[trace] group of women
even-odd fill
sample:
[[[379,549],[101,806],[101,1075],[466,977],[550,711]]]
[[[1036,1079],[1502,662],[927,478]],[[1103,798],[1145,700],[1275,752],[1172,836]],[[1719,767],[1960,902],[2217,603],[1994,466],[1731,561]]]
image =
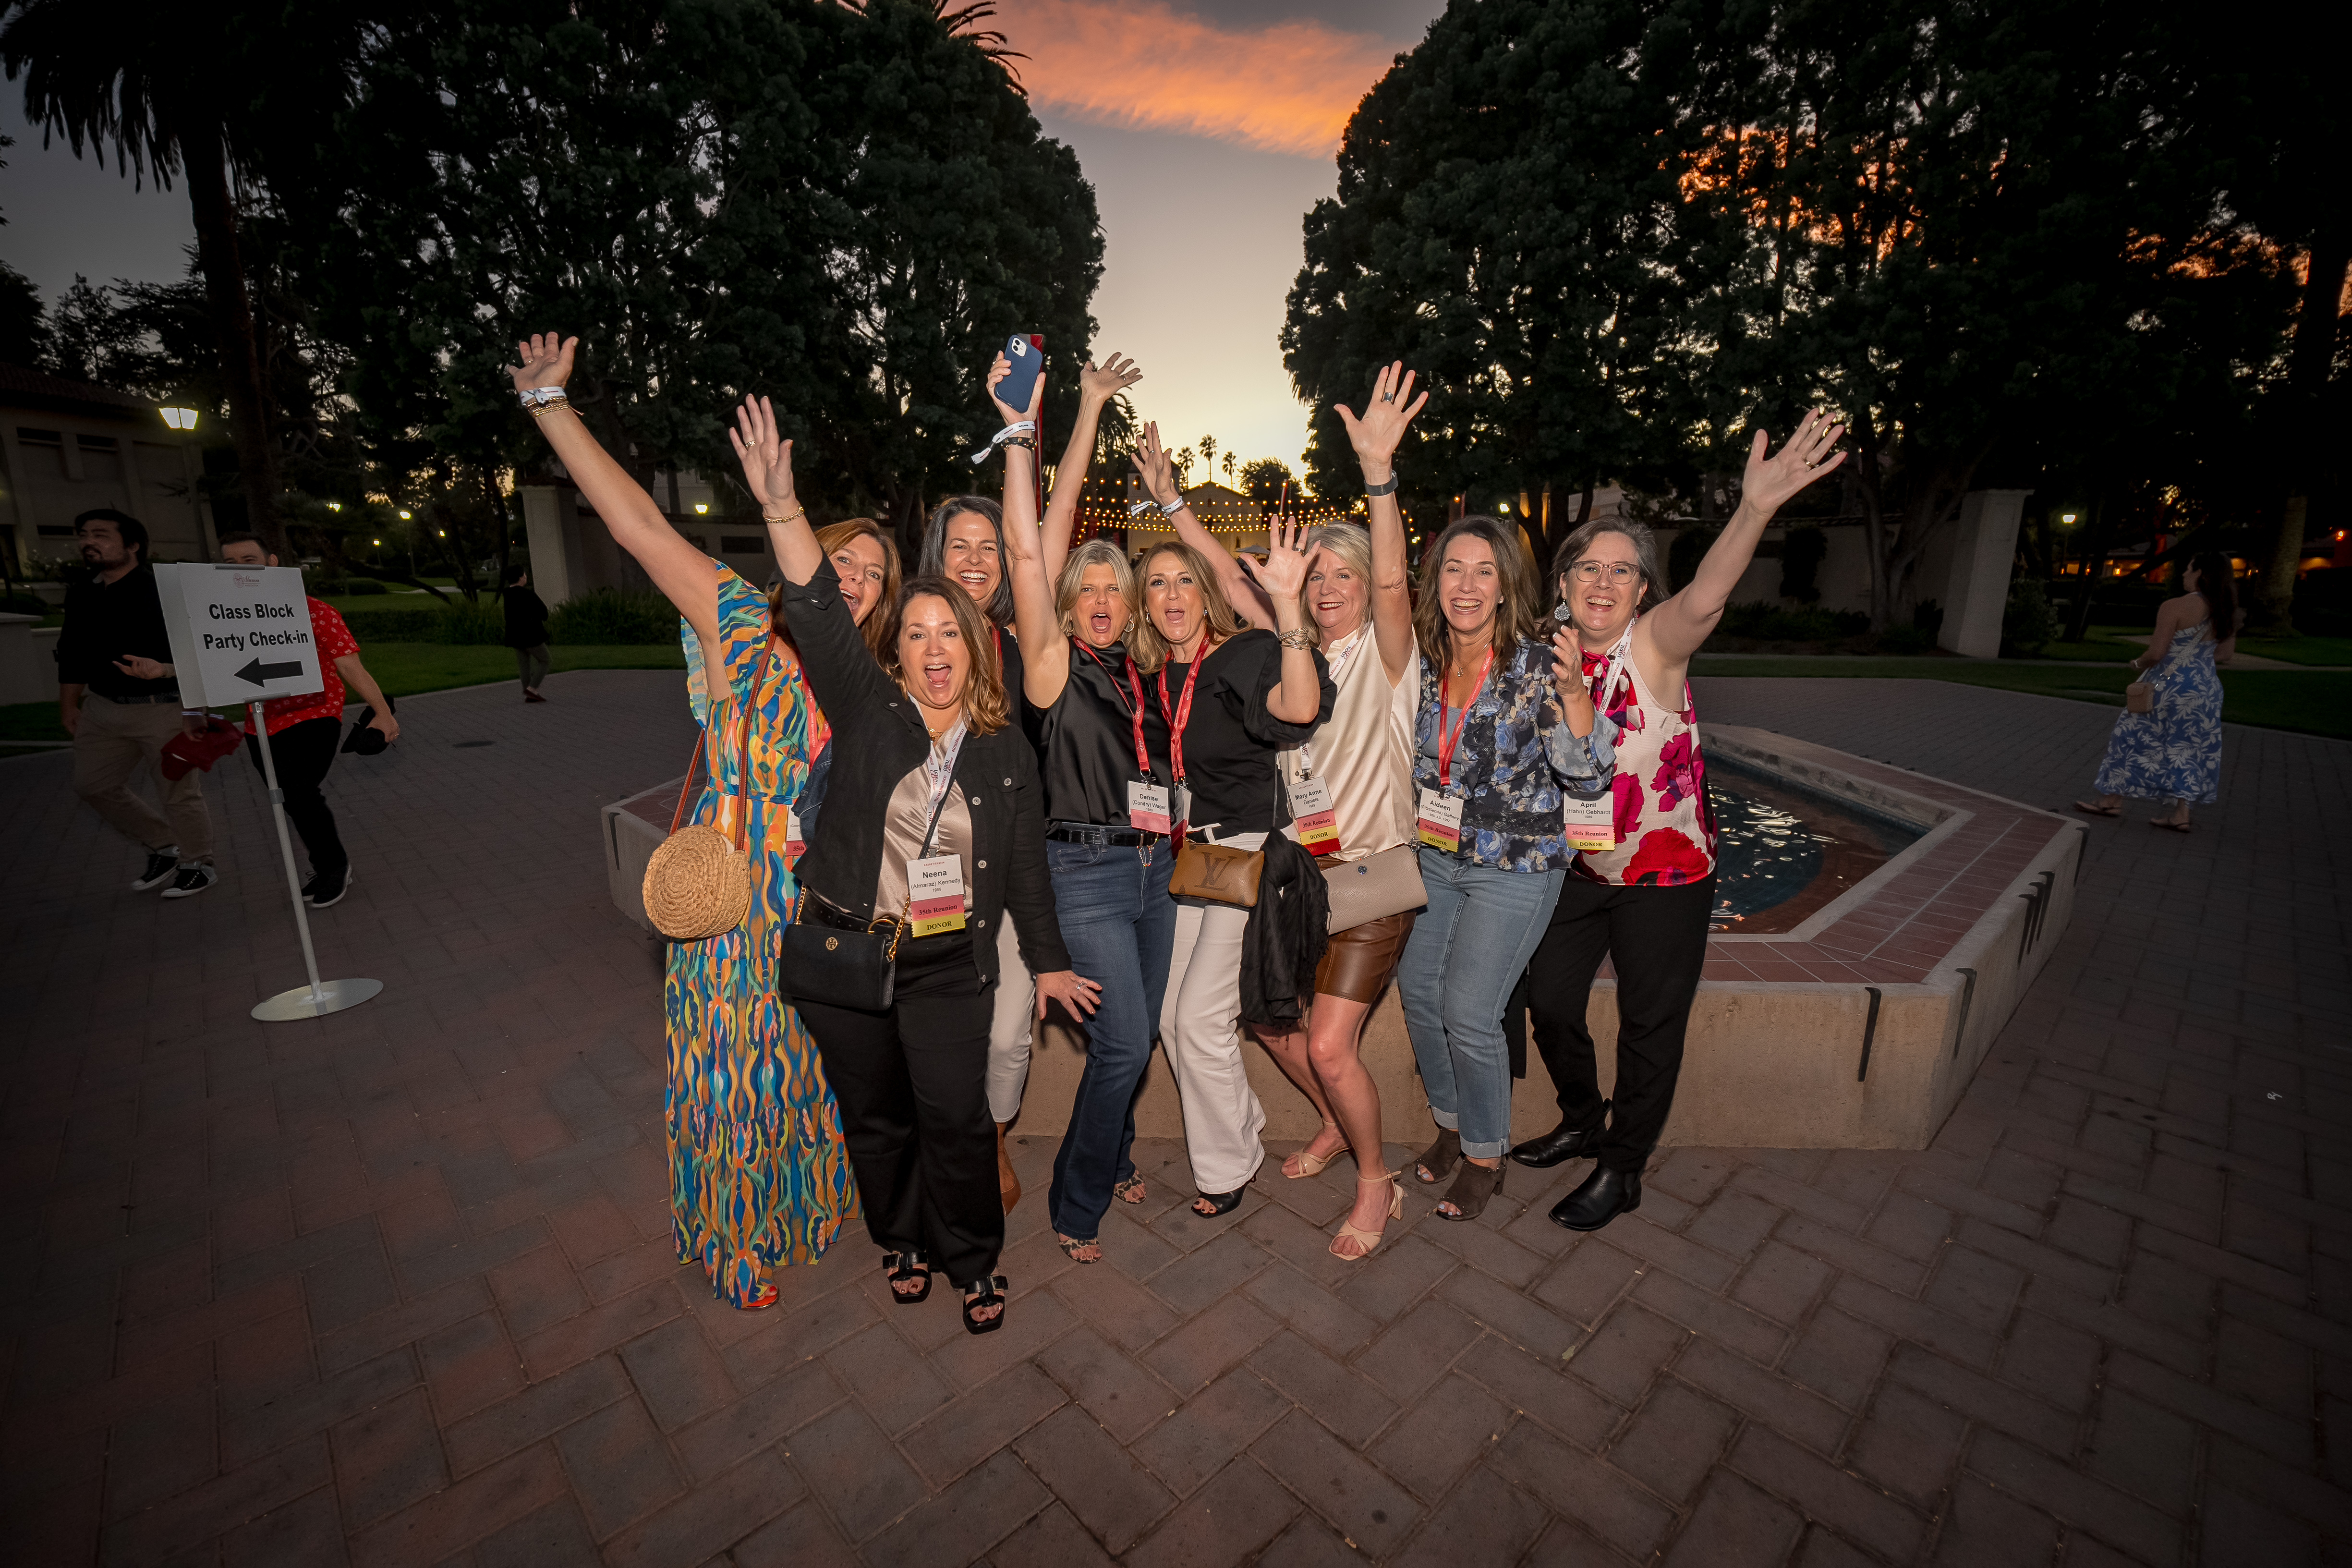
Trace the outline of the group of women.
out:
[[[1132,1157],[1134,1108],[1155,1041],[1175,1078],[1199,1216],[1231,1215],[1263,1166],[1265,1113],[1246,1070],[1254,1040],[1318,1110],[1323,1129],[1280,1166],[1294,1180],[1353,1153],[1357,1197],[1328,1248],[1348,1260],[1369,1257],[1402,1210],[1402,1175],[1385,1163],[1379,1094],[1358,1053],[1366,1018],[1395,981],[1436,1135],[1411,1169],[1446,1220],[1473,1220],[1504,1184],[1506,1155],[1537,1167],[1590,1156],[1595,1171],[1551,1211],[1561,1225],[1591,1230],[1632,1209],[1671,1103],[1712,904],[1714,835],[1685,671],[1780,503],[1838,465],[1837,426],[1811,415],[1778,455],[1754,437],[1739,510],[1684,590],[1667,595],[1647,530],[1615,521],[1577,529],[1551,563],[1551,615],[1515,524],[1466,516],[1428,542],[1412,587],[1393,455],[1426,397],[1400,363],[1380,372],[1363,413],[1337,408],[1364,474],[1369,522],[1307,529],[1273,519],[1263,557],[1236,557],[1192,516],[1153,426],[1133,458],[1150,501],[1175,535],[1133,562],[1108,541],[1071,542],[1101,411],[1139,373],[1117,357],[1085,369],[1076,424],[1042,521],[1037,515],[1038,392],[1025,409],[997,401],[1004,361],[988,377],[1004,469],[1002,503],[960,497],[930,516],[915,576],[871,521],[811,525],[771,407],[747,398],[730,436],[781,568],[764,593],[688,542],[569,408],[573,342],[549,334],[521,343],[514,386],[586,500],[680,612],[708,777],[692,818],[739,831],[751,854],[751,912],[733,931],[670,947],[667,981],[669,1137],[677,1247],[736,1308],[772,1304],[774,1268],[821,1256],[856,1205],[899,1302],[920,1302],[943,1270],[975,1334],[1003,1323],[1004,1215],[1020,1196],[1003,1148],[1026,1079],[1032,1026],[1056,1006],[1085,1029],[1087,1057],[1046,1198],[1058,1245],[1080,1265],[1099,1261],[1108,1205],[1147,1197]],[[1561,1127],[1514,1149],[1503,1010],[1532,960],[1538,1038],[1560,1094]],[[888,933],[889,984],[860,1005],[782,949],[823,934],[825,950]],[[1311,980],[1268,942],[1282,863],[1321,874]],[[1614,962],[1621,1018],[1613,1102],[1601,1099],[1584,1008],[1601,957]],[[1255,908],[1220,869],[1263,868]]]

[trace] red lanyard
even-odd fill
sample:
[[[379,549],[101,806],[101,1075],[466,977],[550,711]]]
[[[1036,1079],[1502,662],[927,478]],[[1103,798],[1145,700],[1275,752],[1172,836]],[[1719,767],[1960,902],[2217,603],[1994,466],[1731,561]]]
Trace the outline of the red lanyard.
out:
[[[989,624],[999,662],[1000,679],[1003,667],[1003,634],[1001,626],[990,620]]]
[[[1143,695],[1139,673],[1131,657],[1126,659],[1125,671],[1133,697],[1132,704],[1129,703],[1127,692],[1120,689],[1118,674],[1112,671],[1089,645],[1073,637],[1072,645],[1084,652],[1103,670],[1131,718],[1133,738],[1140,777],[1147,783],[1153,777],[1144,734]]]
[[[1440,788],[1450,787],[1450,763],[1472,708],[1486,681],[1494,659],[1494,648],[1490,641],[1471,694],[1462,710],[1462,719],[1448,731],[1446,718],[1449,710],[1449,679],[1446,670],[1440,670],[1441,718],[1438,756]]]
[[[1190,667],[1179,701],[1171,713],[1164,667],[1156,675],[1160,705],[1170,727],[1171,769],[1176,784],[1182,784],[1186,778],[1183,753],[1183,735],[1192,704],[1195,683],[1210,649],[1204,639]]]

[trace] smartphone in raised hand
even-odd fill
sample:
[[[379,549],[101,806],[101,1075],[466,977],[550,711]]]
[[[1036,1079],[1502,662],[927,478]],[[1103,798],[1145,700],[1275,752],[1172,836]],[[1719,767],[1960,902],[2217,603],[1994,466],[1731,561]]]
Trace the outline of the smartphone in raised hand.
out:
[[[1025,411],[1028,407],[1044,364],[1044,339],[1042,334],[1015,333],[1008,339],[1003,351],[1011,366],[1010,374],[998,386],[997,395],[1007,405],[1017,411]]]

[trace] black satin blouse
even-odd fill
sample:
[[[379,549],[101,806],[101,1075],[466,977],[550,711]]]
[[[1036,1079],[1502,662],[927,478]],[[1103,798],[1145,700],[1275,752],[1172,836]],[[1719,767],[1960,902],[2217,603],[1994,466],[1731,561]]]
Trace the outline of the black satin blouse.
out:
[[[1127,784],[1139,779],[1132,716],[1136,692],[1127,679],[1127,655],[1123,642],[1098,650],[1073,640],[1069,651],[1068,676],[1057,702],[1041,711],[1041,763],[1047,820],[1115,826],[1129,826]],[[1150,782],[1166,786],[1171,781],[1167,727],[1148,679],[1139,678],[1143,698],[1145,747],[1151,764]]]

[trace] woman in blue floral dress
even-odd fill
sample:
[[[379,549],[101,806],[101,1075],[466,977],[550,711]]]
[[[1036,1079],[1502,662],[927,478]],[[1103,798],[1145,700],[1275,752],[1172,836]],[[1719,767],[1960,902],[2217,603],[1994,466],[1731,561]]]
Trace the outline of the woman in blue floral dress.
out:
[[[812,791],[830,735],[790,642],[779,635],[769,596],[681,536],[634,479],[600,447],[562,395],[577,342],[540,335],[520,345],[521,364],[511,371],[517,390],[583,496],[682,617],[692,706],[709,775],[693,805],[691,821],[730,826],[741,800],[752,897],[745,921],[716,937],[668,945],[664,988],[667,1066],[665,1110],[675,1243],[680,1262],[699,1265],[716,1299],[744,1310],[772,1306],[779,1297],[770,1270],[820,1258],[856,1204],[837,1107],[812,1038],[776,988],[777,936],[795,895],[796,820],[819,809]],[[861,626],[898,590],[898,562],[888,538],[872,522],[838,523],[817,535],[842,582],[842,596]]]
[[[2150,820],[2152,826],[2185,833],[2190,831],[2189,806],[2216,802],[2222,749],[2221,719],[2223,694],[2215,666],[2233,655],[2238,609],[2229,559],[2209,551],[2195,557],[2182,574],[2182,595],[2162,605],[2147,652],[2131,662],[2155,689],[2150,711],[2119,715],[2094,785],[2097,800],[2075,802],[2077,809],[2093,816],[2118,816],[2125,797],[2169,802],[2169,810]]]

